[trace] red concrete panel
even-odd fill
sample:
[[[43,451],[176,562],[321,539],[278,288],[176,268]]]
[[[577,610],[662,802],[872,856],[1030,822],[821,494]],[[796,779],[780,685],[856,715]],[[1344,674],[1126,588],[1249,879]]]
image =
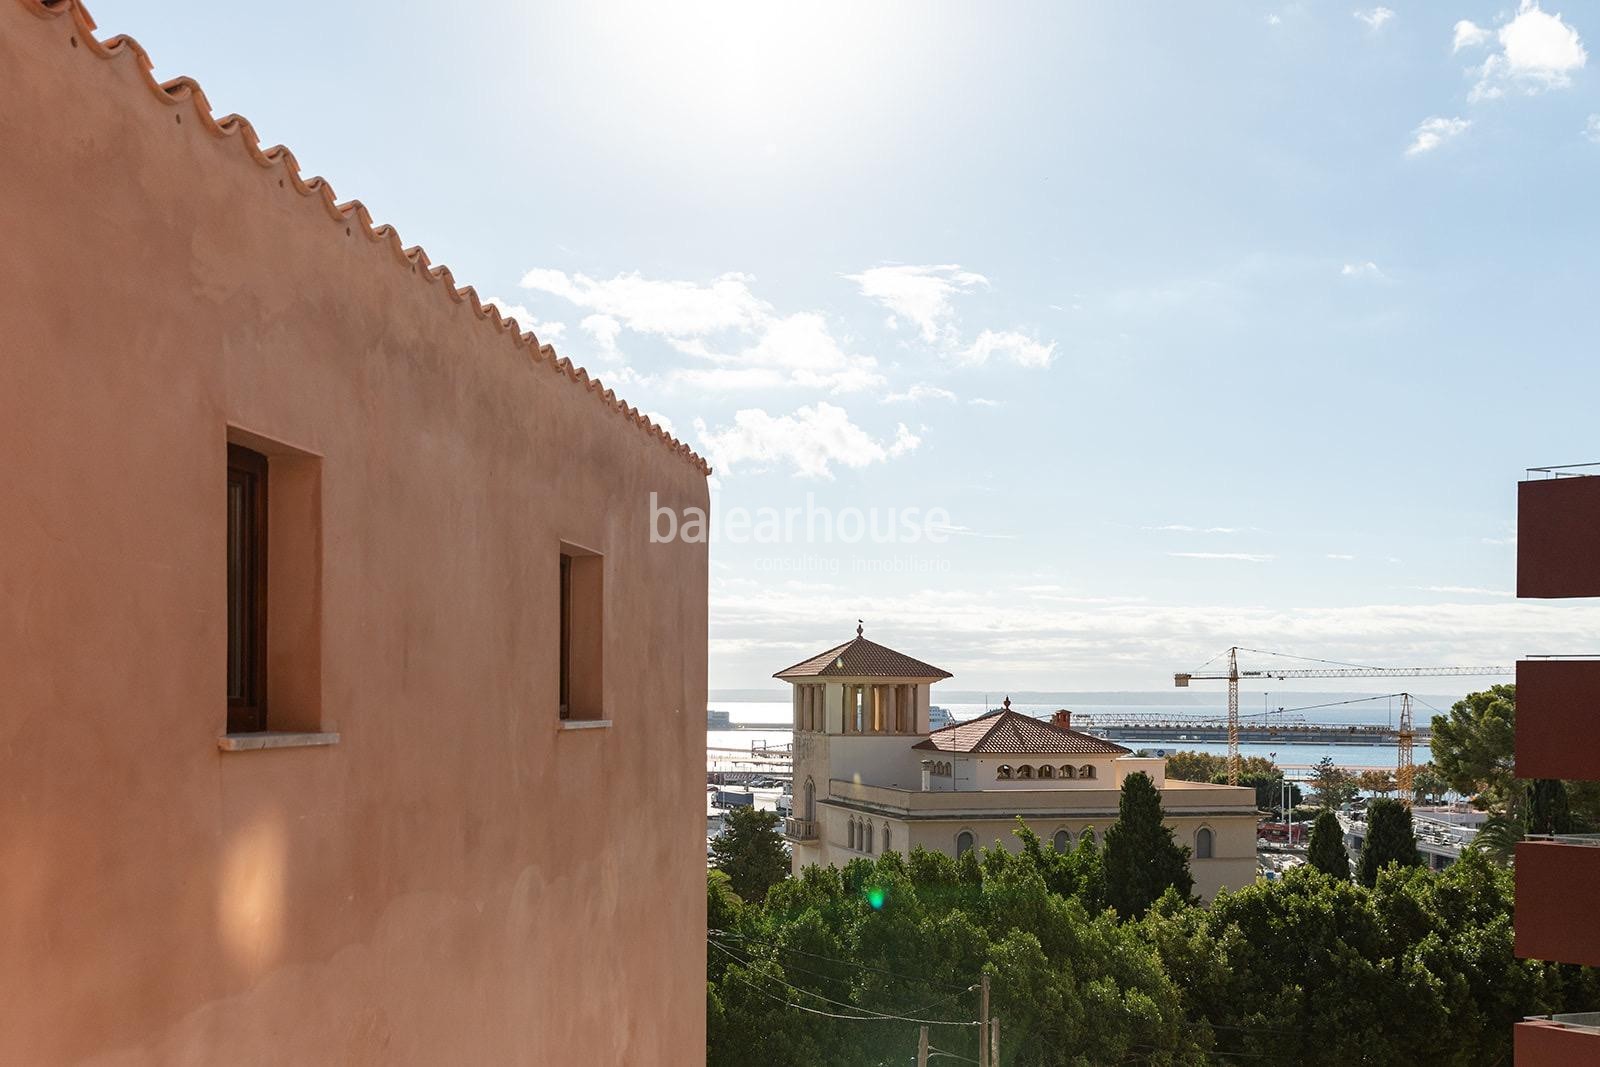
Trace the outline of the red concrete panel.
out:
[[[1600,780],[1600,660],[1531,660],[1517,663],[1517,709],[1515,739],[1515,763],[1517,777]]]
[[[1592,920],[1600,904],[1600,847],[1544,841],[1525,841],[1516,846],[1515,879],[1516,888],[1515,933],[1515,954],[1519,957],[1593,966],[1600,965],[1600,925]]]
[[[1582,1064],[1600,1064],[1600,1033],[1566,1028],[1543,1022],[1518,1023],[1514,1028],[1514,1060],[1517,1067],[1571,1067]]]
[[[1517,595],[1531,598],[1600,597],[1600,476],[1522,481],[1518,491],[1518,556]]]

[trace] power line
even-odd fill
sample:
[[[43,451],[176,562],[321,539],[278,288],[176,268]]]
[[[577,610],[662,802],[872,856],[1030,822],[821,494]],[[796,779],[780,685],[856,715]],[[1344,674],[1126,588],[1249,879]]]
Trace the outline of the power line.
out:
[[[864,1007],[834,1000],[821,994],[798,988],[769,973],[763,972],[765,977],[795,993],[816,998],[833,1006],[848,1008],[865,1014],[854,1016],[833,1016],[838,1018],[853,1019],[859,1021],[895,1021],[926,1025],[979,1026],[976,1021],[931,1020],[878,1012]],[[727,949],[712,942],[708,942],[716,949],[748,968],[753,961],[742,959]],[[806,1010],[803,1005],[793,1005]],[[745,982],[757,988],[753,983]],[[823,1012],[817,1014],[832,1014]]]

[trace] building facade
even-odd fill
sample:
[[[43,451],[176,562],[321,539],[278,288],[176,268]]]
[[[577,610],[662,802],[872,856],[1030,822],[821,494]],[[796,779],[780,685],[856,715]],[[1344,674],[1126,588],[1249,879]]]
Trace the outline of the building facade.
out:
[[[1189,846],[1196,893],[1208,900],[1220,889],[1249,885],[1256,877],[1256,812],[1254,789],[1167,780],[1164,759],[1137,757],[1127,748],[1071,728],[1069,711],[1046,722],[1003,707],[981,717],[935,730],[928,728],[930,685],[950,677],[947,672],[866,639],[859,626],[856,638],[775,674],[793,686],[795,815],[784,822],[795,872],[810,864],[843,865],[853,858],[922,847],[952,855],[997,842],[1015,851],[1020,846],[1013,832],[1018,815],[1045,842],[1065,851],[1087,837],[1098,842],[1117,817],[1121,784],[1128,774],[1145,772],[1159,789],[1166,819],[1178,843]]]
[[[1530,471],[1518,491],[1517,594],[1529,598],[1600,598],[1600,476],[1600,465]],[[1523,841],[1516,846],[1515,953],[1520,957],[1600,967],[1600,926],[1592,919],[1600,905],[1600,840],[1590,835],[1552,835]],[[1514,770],[1519,779],[1600,780],[1600,718],[1594,710],[1600,699],[1600,661],[1592,656],[1545,655],[1518,661]],[[1515,1054],[1518,1067],[1600,1062],[1600,1012],[1525,1022],[1515,1028]]]
[[[649,507],[708,507],[705,463],[400,240],[233,116],[217,119],[192,81],[156,82],[137,43],[100,38],[75,0],[4,0],[0,5],[0,198],[7,268],[0,279],[0,988],[0,1063],[686,1064],[704,1060],[702,799],[708,564],[703,543],[649,543]],[[411,165],[418,146],[396,145],[395,165]]]

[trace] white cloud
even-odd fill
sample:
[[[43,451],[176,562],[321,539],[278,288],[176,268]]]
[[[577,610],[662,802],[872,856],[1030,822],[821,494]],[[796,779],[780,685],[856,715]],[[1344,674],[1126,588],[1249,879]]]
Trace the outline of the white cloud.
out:
[[[670,418],[665,415],[658,412],[651,411],[642,413],[659,427],[669,434],[676,436],[676,433],[673,422]]]
[[[1394,18],[1395,12],[1386,7],[1379,6],[1367,11],[1358,10],[1353,13],[1354,17],[1364,23],[1371,29],[1375,31]]]
[[[1229,553],[1215,552],[1168,552],[1168,556],[1177,558],[1239,561],[1257,563],[1270,561],[1274,559],[1274,555],[1236,552]]]
[[[1375,278],[1380,279],[1384,277],[1383,272],[1375,262],[1370,261],[1343,264],[1340,272],[1342,276],[1357,278]]]
[[[1511,591],[1480,587],[1448,585],[1428,586],[1411,587],[1419,591],[1443,594],[1474,595],[1504,597],[1514,597],[1515,593]]]
[[[927,400],[946,400],[953,401],[957,399],[956,394],[947,389],[926,383],[915,383],[904,392],[887,395],[883,399],[883,403],[917,403]]]
[[[954,296],[990,286],[987,278],[975,272],[964,270],[957,264],[923,266],[907,265],[876,267],[845,278],[857,284],[861,294],[878,302],[895,314],[915,322],[925,342],[941,341],[952,328]],[[895,321],[892,317],[887,324],[894,329]]]
[[[666,336],[699,336],[729,330],[754,331],[771,313],[770,305],[756,297],[749,288],[750,277],[736,273],[724,274],[705,285],[685,281],[648,279],[635,272],[608,279],[592,279],[582,274],[567,275],[563,270],[532,269],[522,278],[521,287],[561,296],[579,307],[613,317],[632,330]]]
[[[1530,95],[1570,86],[1572,73],[1586,66],[1587,54],[1576,29],[1563,21],[1562,15],[1545,13],[1534,0],[1522,0],[1516,16],[1495,31],[1499,50],[1491,53],[1481,66],[1470,70],[1479,78],[1468,97],[1473,101],[1502,97],[1507,87],[1514,87]],[[1481,30],[1467,22],[1466,40],[1473,43],[1481,42]],[[1458,22],[1455,32],[1456,47],[1463,47],[1463,24]]]
[[[1461,20],[1454,25],[1452,52],[1458,52],[1464,48],[1477,46],[1485,43],[1491,38],[1491,33],[1488,29],[1479,26],[1469,20]]]
[[[1592,114],[1587,117],[1584,135],[1590,141],[1596,143],[1600,143],[1600,114]]]
[[[712,431],[701,419],[695,419],[695,432],[710,462],[724,473],[732,474],[738,466],[748,464],[759,470],[787,464],[798,477],[833,478],[833,464],[859,469],[915,450],[922,440],[904,424],[898,424],[893,440],[881,442],[852,422],[844,409],[821,401],[815,405],[801,407],[791,415],[773,416],[761,409],[743,409],[735,414],[733,423]]]
[[[1434,116],[1425,120],[1413,131],[1414,139],[1404,152],[1408,156],[1415,156],[1434,150],[1446,141],[1458,136],[1473,125],[1471,120],[1458,117],[1446,118]]]
[[[965,364],[982,366],[993,356],[1005,357],[1020,366],[1034,368],[1048,367],[1053,358],[1055,343],[1045,344],[1027,335],[1014,331],[1000,331],[984,330],[972,344],[959,354],[959,360]]]
[[[972,406],[991,408],[996,408],[1001,406],[1001,402],[996,400],[982,397],[973,397],[967,403]]]
[[[621,330],[621,324],[613,317],[603,314],[590,314],[580,321],[580,326],[600,347],[603,352],[614,353],[617,349],[616,342]]]
[[[1240,532],[1241,528],[1216,526],[1203,528],[1185,524],[1166,524],[1154,526],[1146,526],[1142,528],[1148,531],[1167,532],[1198,533],[1230,534]]]
[[[673,340],[673,345],[680,351],[718,365],[715,369],[688,369],[675,372],[674,378],[694,385],[716,389],[769,388],[787,385],[825,390],[837,394],[884,386],[886,379],[877,371],[875,358],[849,354],[836,342],[823,316],[811,311],[766,320],[756,342],[734,353],[717,352],[700,339]]]
[[[1349,561],[1353,561],[1356,557],[1350,554],[1334,553],[1328,553],[1325,558],[1332,560]]]
[[[559,339],[565,331],[565,324],[558,322],[542,322],[525,306],[514,304],[497,297],[484,298],[483,303],[496,305],[503,317],[516,319],[519,329],[533,332],[541,342],[549,343]]]
[[[1281,25],[1282,21],[1281,17],[1278,14],[1270,13],[1264,18],[1267,25],[1275,27]]]

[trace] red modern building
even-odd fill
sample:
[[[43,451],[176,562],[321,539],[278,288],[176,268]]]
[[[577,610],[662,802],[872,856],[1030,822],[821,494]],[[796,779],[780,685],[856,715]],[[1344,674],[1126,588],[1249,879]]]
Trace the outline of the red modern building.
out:
[[[1576,467],[1534,469],[1519,486],[1517,594],[1527,598],[1600,598],[1600,463]],[[1591,835],[1553,835],[1519,843],[1516,856],[1515,953],[1520,957],[1594,966],[1600,964],[1600,925],[1591,920],[1600,902],[1600,840]],[[1600,657],[1551,655],[1526,659],[1517,664],[1516,775],[1523,779],[1600,780]],[[1563,1065],[1600,1062],[1600,1012],[1526,1021],[1516,1027],[1515,1052],[1517,1065]]]

